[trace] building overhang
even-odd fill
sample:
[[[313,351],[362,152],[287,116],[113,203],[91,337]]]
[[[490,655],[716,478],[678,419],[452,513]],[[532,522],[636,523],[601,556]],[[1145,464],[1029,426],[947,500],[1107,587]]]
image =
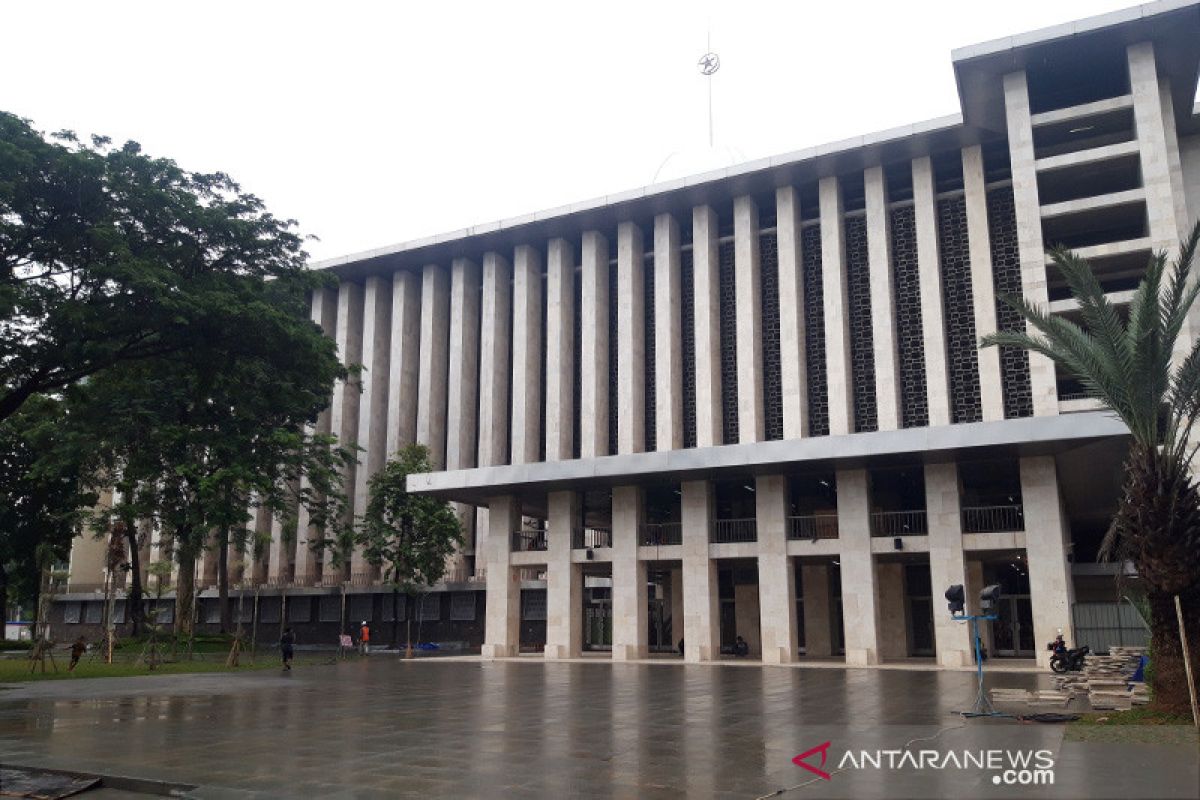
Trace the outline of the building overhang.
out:
[[[750,476],[760,474],[884,466],[899,463],[948,461],[972,457],[1054,455],[1102,440],[1128,436],[1127,427],[1107,411],[876,432],[630,454],[586,459],[486,467],[409,475],[408,491],[481,506],[495,496],[514,495],[542,498],[551,491],[604,489],[622,485],[644,485]]]
[[[1194,105],[1200,68],[1200,4],[1193,0],[1161,0],[1080,20],[956,49],[952,56],[964,122],[985,130],[1002,132],[1006,130],[1003,75],[1038,64],[1085,62],[1095,54],[1145,41],[1153,42],[1160,76],[1173,76],[1170,87],[1177,115],[1185,118]]]

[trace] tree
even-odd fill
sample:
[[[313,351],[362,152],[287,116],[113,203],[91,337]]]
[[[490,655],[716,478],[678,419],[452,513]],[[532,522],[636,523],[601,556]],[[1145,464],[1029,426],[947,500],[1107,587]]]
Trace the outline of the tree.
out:
[[[17,414],[0,423],[0,623],[8,618],[7,602],[11,591],[15,599],[35,602],[39,591],[39,576],[44,565],[64,562],[87,509],[97,498],[83,490],[79,463],[66,461],[47,467],[38,467],[38,460],[63,420],[63,404],[52,398],[34,395]]]
[[[367,509],[356,531],[355,540],[361,547],[368,563],[382,568],[384,577],[393,587],[393,611],[398,592],[403,592],[411,602],[444,577],[447,560],[461,544],[463,538],[459,521],[448,503],[430,496],[410,493],[407,488],[408,475],[433,471],[428,449],[424,445],[414,444],[403,448],[370,479]],[[408,614],[407,656],[412,658],[411,614]],[[398,621],[393,613],[393,647],[398,643]]]
[[[148,157],[134,141],[115,148],[108,138],[95,136],[86,144],[67,130],[47,138],[19,117],[0,111],[0,420],[6,419],[33,395],[54,393],[113,365],[188,349],[221,293],[204,291],[225,277],[294,278],[304,274],[306,257],[292,221],[273,218],[258,198],[245,192],[224,173],[188,173],[169,159]]]
[[[1165,252],[1154,255],[1124,315],[1110,302],[1087,261],[1061,248],[1050,253],[1079,305],[1081,325],[1033,305],[1019,296],[1003,299],[1024,318],[1034,332],[1006,331],[984,336],[982,345],[1018,347],[1042,354],[1075,376],[1130,429],[1131,443],[1124,467],[1124,483],[1116,514],[1102,544],[1102,557],[1134,563],[1150,603],[1155,704],[1166,711],[1186,712],[1189,698],[1174,598],[1178,595],[1184,607],[1187,638],[1194,645],[1200,641],[1200,495],[1192,471],[1196,449],[1195,425],[1200,414],[1200,339],[1193,343],[1182,358],[1176,347],[1200,288],[1192,273],[1192,264],[1200,239],[1199,223],[1180,247],[1178,259],[1169,268]]]

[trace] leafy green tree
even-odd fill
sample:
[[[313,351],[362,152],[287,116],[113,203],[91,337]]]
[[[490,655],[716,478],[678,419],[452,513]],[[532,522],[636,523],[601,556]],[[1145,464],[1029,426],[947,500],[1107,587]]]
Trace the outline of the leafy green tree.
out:
[[[448,503],[433,497],[409,492],[407,486],[408,475],[432,471],[428,448],[418,443],[403,448],[369,480],[369,499],[366,511],[358,525],[355,538],[368,562],[382,569],[383,575],[393,588],[393,611],[398,593],[403,591],[412,605],[418,597],[443,578],[448,559],[462,543],[463,535],[458,519]],[[411,612],[407,627],[407,657],[412,657]],[[393,613],[393,647],[398,643],[398,621]]]
[[[1155,254],[1124,315],[1110,302],[1087,261],[1061,248],[1050,254],[1078,303],[1081,325],[1036,306],[1017,296],[1003,299],[1024,318],[1032,330],[999,332],[983,338],[983,346],[1013,346],[1042,354],[1073,375],[1128,427],[1132,438],[1124,469],[1124,483],[1116,514],[1101,548],[1103,557],[1134,563],[1149,600],[1154,663],[1154,702],[1162,709],[1183,713],[1190,705],[1174,599],[1178,595],[1184,608],[1187,637],[1194,647],[1200,640],[1200,495],[1192,470],[1197,450],[1195,425],[1200,414],[1200,339],[1180,354],[1180,337],[1200,289],[1191,268],[1200,239],[1200,223],[1180,247],[1178,259],[1169,268],[1166,253]]]
[[[104,136],[84,142],[67,130],[47,138],[23,119],[0,111],[0,421],[11,415],[31,396],[56,392],[110,366],[189,349],[208,321],[228,315],[226,284],[232,276],[313,281],[306,273],[302,238],[293,231],[295,222],[274,218],[259,200],[222,173],[203,174],[185,171],[169,159],[149,157],[135,141],[116,147]]]
[[[0,622],[8,618],[7,602],[11,591],[14,600],[35,604],[40,585],[39,578],[43,565],[65,562],[74,537],[88,508],[95,502],[96,497],[84,490],[79,462],[59,462],[52,466],[38,467],[40,456],[63,421],[63,404],[56,399],[38,395],[29,399],[19,412],[0,422]]]

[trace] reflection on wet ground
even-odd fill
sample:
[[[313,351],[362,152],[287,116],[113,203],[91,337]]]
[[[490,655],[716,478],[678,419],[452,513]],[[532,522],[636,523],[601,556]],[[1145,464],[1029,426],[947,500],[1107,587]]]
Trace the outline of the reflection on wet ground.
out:
[[[754,798],[810,780],[814,774],[792,763],[793,756],[828,741],[831,768],[849,751],[899,748],[912,739],[941,734],[914,749],[1050,749],[1055,755],[1055,787],[997,787],[992,772],[969,769],[851,769],[782,795],[791,797],[1195,797],[1198,755],[1187,748],[1062,742],[1062,727],[984,720],[963,723],[953,712],[973,701],[974,676],[969,673],[644,664],[453,661],[409,663],[383,657],[280,674],[202,675],[44,683],[0,692],[0,761],[197,784],[196,796],[654,797],[682,796]],[[994,675],[997,685],[1033,687],[1046,678],[1028,674]]]

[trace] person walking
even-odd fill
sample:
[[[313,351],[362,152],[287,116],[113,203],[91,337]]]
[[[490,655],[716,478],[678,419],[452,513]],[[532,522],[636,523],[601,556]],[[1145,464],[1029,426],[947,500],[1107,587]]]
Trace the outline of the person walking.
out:
[[[81,636],[74,642],[71,648],[71,657],[68,672],[73,671],[82,656],[86,651],[87,647],[85,637]]]
[[[369,651],[370,635],[370,628],[365,620],[361,622],[360,635],[361,654],[367,655]]]
[[[291,671],[291,664],[294,655],[295,635],[289,626],[283,633],[280,641],[282,660],[284,670]]]

